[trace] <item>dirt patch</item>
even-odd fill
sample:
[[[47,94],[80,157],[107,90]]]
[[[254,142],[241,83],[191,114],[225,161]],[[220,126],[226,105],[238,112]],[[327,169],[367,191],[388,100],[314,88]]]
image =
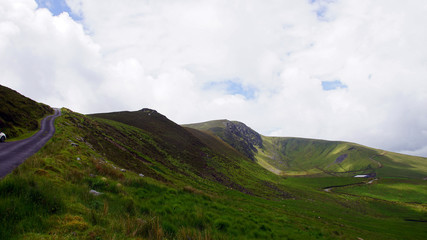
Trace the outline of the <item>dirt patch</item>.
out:
[[[411,219],[404,219],[405,221],[416,222],[420,222],[427,223],[427,220],[423,220]]]
[[[334,163],[338,163],[338,164],[343,162],[348,156],[348,154],[342,154],[344,155],[339,155],[341,156],[337,157]]]

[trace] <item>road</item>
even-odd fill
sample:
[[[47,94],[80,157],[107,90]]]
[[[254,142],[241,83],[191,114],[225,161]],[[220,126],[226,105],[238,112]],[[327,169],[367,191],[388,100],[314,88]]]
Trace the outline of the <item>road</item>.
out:
[[[31,156],[44,146],[48,140],[52,137],[55,131],[54,122],[55,118],[61,115],[60,109],[55,109],[55,114],[48,116],[41,121],[41,129],[35,134],[31,137],[26,139],[14,142],[8,142],[0,143],[0,178],[4,177],[18,166],[24,162],[27,158]]]
[[[335,188],[350,186],[360,185],[367,184],[372,184],[373,182],[379,180],[376,178],[374,179],[373,179],[367,182],[362,182],[350,184],[340,185],[335,186],[331,186],[323,188],[324,191],[326,192],[330,192]]]

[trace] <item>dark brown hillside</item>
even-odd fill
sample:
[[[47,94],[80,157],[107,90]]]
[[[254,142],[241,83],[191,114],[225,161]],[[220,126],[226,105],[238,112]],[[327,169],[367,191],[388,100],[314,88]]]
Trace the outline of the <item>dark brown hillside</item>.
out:
[[[202,149],[206,147],[201,141],[183,128],[156,111],[149,109],[141,109],[143,110],[132,112],[127,111],[111,113],[95,114],[89,116],[91,116],[115,121],[139,128],[149,133],[155,139],[157,144],[169,154],[173,156],[180,156],[182,160],[199,169],[206,167],[205,165],[205,161],[202,160],[206,155]]]
[[[190,131],[173,122],[161,114],[152,109],[141,109],[143,110],[132,112],[120,112],[96,114],[90,115],[91,117],[105,119],[123,123],[144,130],[154,141],[153,145],[158,149],[161,149],[162,153],[151,157],[173,171],[177,171],[184,175],[188,172],[194,173],[200,177],[218,182],[225,185],[246,193],[252,193],[233,181],[228,174],[224,174],[225,168],[238,169],[238,160],[250,161],[246,157],[240,154],[219,139],[208,134],[193,129]],[[138,150],[137,145],[134,149],[145,154],[145,149]],[[180,162],[179,166],[170,162],[170,160]],[[230,151],[233,155],[227,155]]]
[[[200,140],[206,145],[210,147],[213,150],[218,153],[221,153],[222,155],[234,158],[244,158],[242,159],[248,158],[230,145],[222,140],[222,139],[212,133],[208,131],[196,130],[198,129],[183,127],[189,132]]]
[[[0,85],[0,130],[6,133],[9,139],[10,138],[16,137],[26,132],[35,130],[39,127],[38,120],[39,119],[48,114],[53,113],[53,109],[45,104],[38,103],[22,95],[15,91],[4,86]]]

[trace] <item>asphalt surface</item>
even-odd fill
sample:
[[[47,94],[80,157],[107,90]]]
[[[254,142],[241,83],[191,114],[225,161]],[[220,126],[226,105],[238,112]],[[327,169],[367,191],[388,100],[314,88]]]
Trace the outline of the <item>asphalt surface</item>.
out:
[[[31,137],[23,140],[12,142],[8,142],[0,143],[0,178],[2,178],[12,171],[18,166],[24,162],[27,158],[31,156],[43,147],[46,143],[53,135],[55,132],[54,121],[56,117],[60,116],[61,113],[59,109],[55,109],[54,115],[48,116],[41,121],[41,129],[35,134]]]

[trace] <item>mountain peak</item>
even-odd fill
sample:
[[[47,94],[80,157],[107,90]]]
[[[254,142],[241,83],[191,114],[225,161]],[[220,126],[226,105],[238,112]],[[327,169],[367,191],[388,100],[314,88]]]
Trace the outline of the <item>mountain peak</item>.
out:
[[[143,109],[139,110],[139,112],[148,113],[158,113],[156,110],[147,108],[141,108]]]
[[[193,128],[199,130],[209,131],[213,133],[222,139],[222,140],[230,145],[241,153],[253,160],[255,159],[255,155],[258,151],[257,148],[263,148],[263,144],[261,135],[243,123],[236,121],[231,121],[224,119],[222,120],[216,120],[205,122],[193,124],[183,125],[186,127]]]

